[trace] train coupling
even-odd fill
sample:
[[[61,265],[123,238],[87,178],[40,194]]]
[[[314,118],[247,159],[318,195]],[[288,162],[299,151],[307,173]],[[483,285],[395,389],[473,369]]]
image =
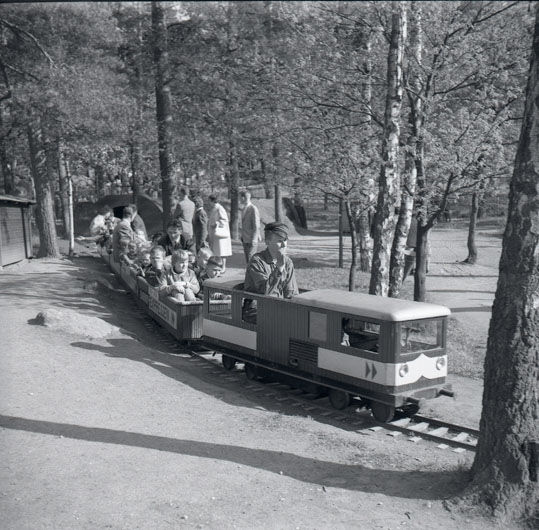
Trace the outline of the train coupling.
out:
[[[452,389],[451,385],[448,386],[443,388],[438,391],[438,396],[444,396],[451,397],[451,398],[455,397],[455,393]]]
[[[417,398],[413,396],[408,396],[405,401],[409,404],[414,405],[418,407],[418,409],[422,408],[425,403],[426,403],[426,399],[424,398]]]

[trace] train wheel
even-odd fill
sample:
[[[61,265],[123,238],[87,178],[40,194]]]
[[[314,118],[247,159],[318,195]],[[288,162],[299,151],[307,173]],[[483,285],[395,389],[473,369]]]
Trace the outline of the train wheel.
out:
[[[256,366],[246,362],[244,368],[247,379],[252,380],[256,379],[258,377],[258,373],[257,368]]]
[[[228,370],[233,370],[236,364],[236,360],[230,356],[222,354],[222,363],[225,369]]]
[[[372,413],[376,420],[382,423],[387,423],[391,421],[395,415],[395,408],[394,406],[374,401],[373,401],[371,405],[371,409]]]
[[[414,416],[418,412],[420,408],[417,404],[413,403],[409,403],[401,407],[402,411],[405,416],[410,418]]]
[[[329,389],[328,395],[330,403],[332,407],[338,410],[342,410],[346,408],[350,405],[351,401],[351,396],[346,392],[340,390],[334,389]]]

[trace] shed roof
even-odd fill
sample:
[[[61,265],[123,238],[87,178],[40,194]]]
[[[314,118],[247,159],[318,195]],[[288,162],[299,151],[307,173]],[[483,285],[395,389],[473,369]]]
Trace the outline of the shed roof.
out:
[[[19,197],[7,195],[0,195],[0,202],[20,203],[23,204],[35,204],[36,202],[37,201],[27,198],[23,197]]]
[[[302,293],[294,297],[294,302],[315,308],[326,309],[377,320],[398,322],[446,316],[451,313],[450,309],[444,306],[433,304],[378,296],[361,293],[330,289],[320,289]]]

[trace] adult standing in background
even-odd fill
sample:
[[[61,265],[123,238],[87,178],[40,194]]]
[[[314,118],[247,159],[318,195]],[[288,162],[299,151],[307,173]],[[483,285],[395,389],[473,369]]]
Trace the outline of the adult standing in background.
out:
[[[134,204],[127,205],[134,211],[134,216],[131,225],[132,229],[135,234],[140,236],[141,231],[144,236],[144,240],[147,240],[148,238],[147,232],[144,221],[138,213],[138,207]]]
[[[121,246],[120,241],[123,239],[134,239],[134,233],[131,226],[132,221],[134,217],[134,212],[129,205],[123,209],[123,219],[114,227],[112,238],[112,252],[113,258],[116,262],[120,261]]]
[[[179,201],[174,212],[173,218],[178,218],[182,221],[183,231],[184,235],[188,238],[193,238],[193,218],[195,210],[195,204],[188,198],[188,190],[183,186],[179,191]]]
[[[109,232],[109,226],[111,222],[114,218],[114,214],[112,208],[107,205],[103,205],[100,210],[98,214],[92,219],[89,230],[91,236],[103,236]]]
[[[209,197],[211,208],[209,213],[208,232],[209,245],[214,255],[219,256],[223,258],[223,273],[226,269],[226,257],[232,255],[232,250],[228,216],[224,207],[218,203],[218,199],[214,194]]]
[[[197,254],[200,249],[208,246],[207,240],[208,236],[208,215],[204,208],[203,200],[200,196],[194,197],[195,212],[193,218],[193,231]]]
[[[240,194],[240,206],[243,210],[242,215],[242,222],[241,239],[243,246],[246,262],[249,263],[250,259],[257,251],[258,242],[260,241],[260,215],[258,209],[251,201],[251,193],[248,191],[242,191]]]
[[[96,216],[92,220],[90,226],[90,235],[94,238],[98,244],[105,246],[110,239],[111,239],[114,228],[120,220],[114,217],[114,213],[111,207],[107,205],[104,205]]]

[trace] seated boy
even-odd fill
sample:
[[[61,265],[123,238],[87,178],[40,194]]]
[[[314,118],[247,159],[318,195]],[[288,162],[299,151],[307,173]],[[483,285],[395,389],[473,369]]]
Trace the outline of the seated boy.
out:
[[[135,239],[139,245],[142,243],[146,243],[147,241],[146,235],[142,229],[138,229],[134,231]]]
[[[203,299],[203,291],[204,287],[203,283],[205,280],[214,278],[223,275],[224,265],[224,261],[222,257],[218,256],[210,256],[207,261],[205,268],[198,277],[199,282],[201,287],[198,296],[201,299]],[[224,300],[229,299],[231,297],[222,293],[216,292],[211,295],[210,300]]]
[[[166,277],[167,286],[161,288],[166,294],[181,302],[188,301],[196,301],[195,295],[199,292],[200,288],[199,283],[194,272],[189,267],[189,251],[181,249],[173,252],[172,257],[172,268],[167,272]]]
[[[192,268],[197,276],[198,279],[201,273],[202,274],[206,267],[208,260],[213,254],[210,248],[206,247],[202,247],[198,252],[196,256],[196,260]]]
[[[134,267],[133,267],[136,272],[139,276],[145,277],[147,272],[151,266],[151,251],[146,249],[139,250],[139,256],[137,261]]]
[[[132,240],[128,242],[126,252],[121,255],[121,261],[131,267],[135,266],[138,258],[138,250],[136,241]]]
[[[133,261],[129,256],[130,254],[133,255],[133,240],[127,237],[122,237],[119,241],[119,262],[127,265],[131,265]],[[134,248],[136,254],[136,244]]]
[[[167,285],[166,270],[164,265],[165,257],[165,249],[160,246],[154,246],[150,252],[151,265],[145,271],[144,277],[150,286],[157,287],[163,287]]]

